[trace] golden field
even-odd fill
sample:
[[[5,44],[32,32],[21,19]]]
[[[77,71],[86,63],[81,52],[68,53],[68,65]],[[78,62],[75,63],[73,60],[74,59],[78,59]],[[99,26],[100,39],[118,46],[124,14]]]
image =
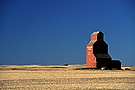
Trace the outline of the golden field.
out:
[[[122,67],[123,69],[126,68],[130,68],[130,70],[100,70],[86,69],[82,69],[86,67],[85,65],[70,65],[66,66],[62,65],[50,65],[46,66],[34,65],[24,65],[20,66],[14,65],[6,65],[4,66],[0,66],[0,90],[109,90],[119,90],[117,89],[124,90],[135,90],[135,67]]]

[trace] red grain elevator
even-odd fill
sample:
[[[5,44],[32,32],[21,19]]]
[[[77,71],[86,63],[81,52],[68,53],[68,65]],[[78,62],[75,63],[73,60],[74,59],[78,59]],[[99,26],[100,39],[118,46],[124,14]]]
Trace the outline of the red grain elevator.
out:
[[[121,69],[121,62],[117,60],[113,61],[112,60],[109,54],[108,53],[108,46],[106,42],[104,40],[104,34],[100,31],[96,32],[93,32],[91,35],[91,39],[89,43],[87,44],[86,49],[86,64],[87,68],[93,68],[102,69],[100,68],[104,67],[108,69],[112,69],[112,67],[117,69]]]

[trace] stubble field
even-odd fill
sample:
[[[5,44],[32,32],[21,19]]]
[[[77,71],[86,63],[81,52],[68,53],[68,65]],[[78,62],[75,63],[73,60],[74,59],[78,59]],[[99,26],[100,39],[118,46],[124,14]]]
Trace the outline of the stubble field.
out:
[[[85,69],[81,69],[87,67],[84,65],[67,65],[69,66],[57,65],[44,66],[36,65],[27,65],[19,66],[13,65],[9,65],[7,66],[0,66],[0,90],[92,90],[90,89],[95,90],[102,90],[106,89],[106,90],[110,89],[112,90],[119,89],[126,90],[130,89],[131,90],[135,90],[135,71],[133,70],[99,70]]]

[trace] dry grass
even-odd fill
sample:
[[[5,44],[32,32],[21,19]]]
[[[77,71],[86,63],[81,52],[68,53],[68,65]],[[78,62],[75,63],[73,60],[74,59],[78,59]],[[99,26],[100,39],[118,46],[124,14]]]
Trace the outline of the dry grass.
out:
[[[134,90],[135,88],[135,71],[129,70],[87,70],[88,69],[82,70],[75,70],[78,68],[85,68],[85,65],[74,65],[64,66],[60,65],[50,66],[31,65],[18,66],[14,65],[9,65],[11,66],[0,66],[0,90],[43,90],[89,90],[93,89],[93,90],[97,89],[101,90],[108,89],[114,90],[115,89],[130,89]]]

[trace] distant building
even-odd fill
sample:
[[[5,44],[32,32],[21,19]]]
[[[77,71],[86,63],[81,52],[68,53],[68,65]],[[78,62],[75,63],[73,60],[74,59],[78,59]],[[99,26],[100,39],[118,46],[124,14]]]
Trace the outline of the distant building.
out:
[[[86,64],[87,68],[95,68],[99,69],[103,68],[110,69],[121,69],[121,62],[118,60],[112,60],[111,56],[108,54],[108,46],[106,42],[104,41],[103,36],[104,34],[100,31],[96,32],[95,32],[91,34],[91,41],[87,44],[86,49]]]

